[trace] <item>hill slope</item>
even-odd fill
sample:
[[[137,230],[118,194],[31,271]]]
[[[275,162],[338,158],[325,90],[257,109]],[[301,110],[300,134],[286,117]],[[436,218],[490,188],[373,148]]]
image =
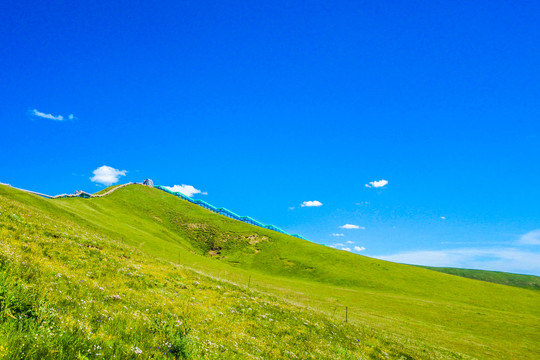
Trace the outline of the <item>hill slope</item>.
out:
[[[135,248],[124,245],[69,221],[51,218],[48,214],[16,202],[0,198],[0,359],[72,359],[117,358],[124,359],[147,358],[300,358],[382,358],[386,354],[394,358],[415,356],[415,352],[370,331],[345,324],[283,302],[273,297],[223,281],[217,280],[183,266],[149,256]],[[428,355],[438,357],[445,352],[427,351]]]
[[[181,264],[213,276],[239,284],[249,284],[254,288],[265,293],[276,295],[282,300],[312,309],[327,317],[343,319],[346,305],[348,319],[356,329],[371,329],[378,334],[392,334],[394,344],[407,348],[414,358],[432,357],[426,353],[449,351],[480,358],[536,358],[540,353],[536,339],[539,337],[540,297],[537,292],[447,275],[426,269],[381,261],[332,249],[220,216],[161,191],[132,184],[103,198],[89,199],[62,199],[46,200],[5,187],[0,187],[0,197],[39,211],[56,221],[76,223],[80,231],[87,231],[167,261]]]

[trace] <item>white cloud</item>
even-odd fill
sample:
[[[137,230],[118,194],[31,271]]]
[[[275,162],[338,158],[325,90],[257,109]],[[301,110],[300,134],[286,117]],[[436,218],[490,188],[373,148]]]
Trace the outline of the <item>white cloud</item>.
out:
[[[342,248],[339,250],[348,251],[350,252],[351,250],[351,248],[347,247],[343,247],[345,248]]]
[[[345,229],[365,229],[365,227],[357,226],[359,225],[350,224],[346,224],[341,226],[340,227],[340,228]]]
[[[365,250],[365,247],[355,246],[354,249],[355,251],[360,252]]]
[[[354,242],[352,241],[348,241],[345,243],[350,244],[354,244]]]
[[[340,233],[333,233],[332,236],[336,237],[340,237],[344,236],[344,234]]]
[[[63,121],[64,119],[65,118],[61,115],[54,116],[54,115],[41,112],[36,109],[34,109],[31,111],[32,115],[42,118],[58,121]]]
[[[198,194],[207,195],[207,192],[202,192],[201,190],[197,189],[191,185],[187,185],[184,184],[180,185],[175,185],[171,187],[167,186],[164,187],[168,189],[171,191],[175,192],[179,192],[187,196],[192,197],[193,195]]]
[[[287,209],[292,210],[296,209],[294,208],[296,207],[290,207]]]
[[[519,240],[519,244],[526,245],[540,245],[540,229],[538,229],[529,232],[521,236]]]
[[[443,267],[454,267],[518,273],[540,275],[540,253],[528,251],[523,251],[519,249],[502,247],[503,248],[469,248],[438,250],[425,250],[406,252],[388,255],[374,256],[376,258],[394,262],[421,265]]]
[[[301,205],[301,207],[318,207],[324,205],[319,201],[315,200],[313,201],[304,201]]]
[[[107,166],[101,166],[93,171],[94,176],[89,179],[93,182],[99,183],[104,185],[109,186],[119,181],[119,176],[125,176],[127,172],[126,170],[120,170]]]
[[[75,116],[73,114],[69,114],[68,117],[69,120],[71,120],[75,119]]]
[[[381,188],[387,185],[388,183],[388,181],[383,179],[382,180],[374,181],[372,181],[367,184],[365,184],[366,187],[371,188]]]
[[[445,220],[446,220],[446,217],[445,216],[441,216],[440,219]]]

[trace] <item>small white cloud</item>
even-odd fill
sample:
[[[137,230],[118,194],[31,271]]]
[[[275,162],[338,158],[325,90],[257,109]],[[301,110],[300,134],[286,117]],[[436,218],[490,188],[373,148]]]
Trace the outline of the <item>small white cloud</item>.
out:
[[[441,216],[440,219],[445,220],[446,220],[446,217],[445,216]]]
[[[296,209],[294,208],[296,207],[290,207],[287,209],[292,210]]]
[[[69,114],[68,117],[69,120],[71,120],[75,119],[75,116],[73,114]]]
[[[354,249],[355,251],[360,252],[365,250],[365,247],[355,246]]]
[[[342,233],[333,233],[332,236],[337,237],[341,237],[345,235]]]
[[[365,229],[365,227],[357,226],[359,225],[350,224],[346,224],[341,226],[340,227],[340,228],[345,229]]]
[[[350,252],[351,250],[352,249],[348,247],[344,247],[342,248],[341,249],[341,250]]]
[[[63,121],[64,119],[65,118],[61,115],[54,116],[54,115],[41,112],[36,109],[32,109],[31,114],[37,117],[43,118],[51,120],[59,121]]]
[[[324,205],[319,201],[315,200],[313,201],[304,201],[301,205],[301,207],[318,207]]]
[[[525,245],[540,245],[540,229],[536,230],[534,230],[527,233],[521,236],[519,240],[519,243]]]
[[[355,203],[355,205],[362,206],[368,205],[371,203],[368,201],[361,201],[363,202],[359,202]]]
[[[119,176],[125,176],[127,172],[126,170],[120,170],[107,166],[101,166],[93,171],[94,176],[89,179],[93,182],[99,183],[104,185],[109,186],[119,181]]]
[[[354,242],[352,241],[348,241],[345,243],[350,244],[354,244]]]
[[[388,181],[383,179],[382,180],[374,181],[372,181],[367,184],[365,184],[366,187],[371,188],[381,188],[387,185],[388,183]]]
[[[175,185],[171,187],[169,186],[164,186],[171,191],[175,192],[179,192],[187,196],[191,197],[196,194],[207,195],[207,192],[202,192],[201,190],[197,189],[191,185],[187,185],[184,184],[180,185]]]

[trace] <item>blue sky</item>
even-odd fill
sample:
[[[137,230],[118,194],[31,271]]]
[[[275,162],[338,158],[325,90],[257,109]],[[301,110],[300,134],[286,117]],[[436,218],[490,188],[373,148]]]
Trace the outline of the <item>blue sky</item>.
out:
[[[0,61],[0,152],[0,182],[51,194],[84,190],[93,192],[104,186],[95,181],[115,180],[115,172],[92,173],[103,165],[116,169],[118,182],[137,181],[150,177],[159,185],[189,185],[202,192],[195,195],[213,204],[302,235],[315,242],[399,262],[499,270],[540,275],[540,57],[540,2],[479,1],[470,3],[420,1],[360,2],[204,2],[148,2],[116,1],[88,4],[61,1],[45,2],[4,0],[0,17],[0,39],[3,51]],[[301,206],[305,201],[320,202],[321,206]],[[340,228],[348,223],[359,228]]]

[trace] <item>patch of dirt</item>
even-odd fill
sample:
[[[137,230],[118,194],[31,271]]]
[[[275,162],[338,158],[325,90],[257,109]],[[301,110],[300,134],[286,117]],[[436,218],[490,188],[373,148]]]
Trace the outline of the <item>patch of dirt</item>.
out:
[[[255,245],[263,241],[267,241],[268,239],[269,238],[265,236],[261,236],[254,234],[247,236],[247,240],[248,239],[250,245]]]
[[[214,257],[215,257],[221,254],[222,247],[221,249],[221,247],[218,247],[214,248],[208,251],[208,254]]]
[[[197,223],[189,223],[185,225],[190,229],[205,229],[209,226],[207,224]]]

